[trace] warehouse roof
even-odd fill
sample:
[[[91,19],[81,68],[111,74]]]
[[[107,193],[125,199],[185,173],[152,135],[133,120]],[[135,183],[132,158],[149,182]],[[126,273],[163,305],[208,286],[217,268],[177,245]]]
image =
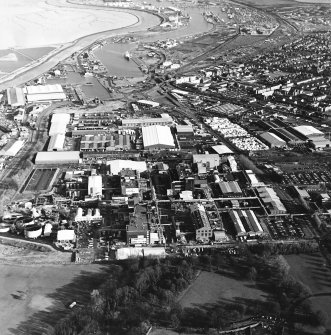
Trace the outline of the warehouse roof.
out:
[[[272,145],[278,146],[282,146],[286,145],[286,142],[282,139],[276,135],[270,132],[265,132],[260,135],[262,139],[263,139],[267,142]]]
[[[66,130],[67,123],[56,122],[55,123],[51,123],[51,126],[49,132],[49,136],[52,136],[58,134],[65,134]]]
[[[141,161],[123,160],[114,160],[110,161],[107,161],[107,165],[110,165],[110,170],[112,175],[118,175],[121,170],[125,169],[129,169],[136,170],[140,172],[143,172],[147,170],[147,165],[145,161]]]
[[[42,94],[59,93],[63,93],[63,89],[61,85],[59,84],[54,84],[52,85],[45,85],[27,86],[25,87],[26,93],[30,95],[31,94]]]
[[[143,139],[144,147],[148,147],[162,145],[174,148],[175,146],[173,137],[170,128],[166,126],[154,125],[153,126],[143,127],[142,130]]]
[[[22,88],[8,88],[7,90],[8,104],[12,106],[24,106],[25,104],[25,99],[24,95],[23,90]]]
[[[212,149],[216,151],[217,153],[217,154],[221,155],[226,154],[233,154],[233,151],[226,146],[227,145],[221,144],[223,145],[217,145],[212,147]]]
[[[59,100],[64,100],[66,99],[66,95],[62,92],[63,93],[57,92],[54,93],[52,92],[45,94],[44,93],[40,94],[28,94],[27,97],[28,102],[44,101]]]
[[[158,107],[160,104],[156,102],[147,100],[138,100],[137,103],[147,105],[154,107]]]
[[[219,182],[219,185],[223,194],[234,193],[242,193],[242,191],[238,183],[234,181],[229,181],[231,182]]]
[[[63,134],[56,134],[52,136],[51,136],[50,140],[47,151],[59,150],[63,150],[65,139],[65,135]]]
[[[193,133],[193,129],[192,125],[176,125],[176,129],[178,133]]]
[[[320,136],[324,133],[317,129],[312,126],[306,125],[302,125],[304,126],[300,126],[294,127],[294,129],[303,135],[307,137],[314,136]]]
[[[54,113],[52,116],[51,122],[53,123],[57,122],[64,123],[68,124],[70,121],[70,114],[68,113]]]
[[[51,162],[58,163],[71,162],[78,163],[80,160],[80,152],[78,151],[63,151],[59,152],[55,151],[51,151],[47,152],[38,152],[36,158],[36,163],[40,163],[39,164]]]
[[[19,140],[17,140],[9,146],[4,150],[1,151],[2,155],[4,156],[8,156],[12,157],[16,156],[17,153],[21,150],[24,145],[25,141]]]

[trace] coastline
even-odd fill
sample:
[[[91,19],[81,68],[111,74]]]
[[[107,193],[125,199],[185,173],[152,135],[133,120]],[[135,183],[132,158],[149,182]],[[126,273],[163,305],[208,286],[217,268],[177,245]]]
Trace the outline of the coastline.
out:
[[[113,29],[85,35],[71,42],[61,45],[49,53],[35,61],[28,64],[0,78],[0,90],[3,90],[9,87],[22,85],[26,82],[34,79],[58,64],[61,61],[69,57],[74,53],[87,48],[97,41],[102,41],[111,37],[119,31],[123,31],[118,36],[128,34],[128,29],[136,26],[138,27],[142,22],[142,18],[134,12],[139,10],[129,9],[122,9],[102,7],[106,11],[127,13],[136,17],[137,21],[135,23],[125,26]],[[76,6],[93,7],[97,7],[95,6],[79,5],[72,3],[68,0],[65,1]],[[161,20],[163,19],[159,16],[142,10],[140,11],[157,17]],[[147,31],[147,30],[142,30],[142,32]],[[138,30],[134,32],[139,32],[139,28]]]

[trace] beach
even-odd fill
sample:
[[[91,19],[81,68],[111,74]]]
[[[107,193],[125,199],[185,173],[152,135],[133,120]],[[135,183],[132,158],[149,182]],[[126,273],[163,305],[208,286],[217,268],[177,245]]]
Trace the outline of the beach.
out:
[[[90,12],[100,16],[100,22],[96,25],[92,24],[88,25],[84,23],[75,22],[75,26],[81,28],[78,33],[76,27],[71,33],[70,25],[73,22],[65,19],[62,23],[67,25],[65,30],[59,28],[58,42],[60,37],[64,38],[61,44],[55,44],[56,38],[47,38],[49,45],[55,47],[51,52],[38,59],[5,75],[0,78],[0,90],[20,85],[43,74],[63,60],[69,57],[74,53],[79,51],[87,47],[97,40],[103,40],[109,37],[122,34],[133,33],[138,30],[146,31],[150,27],[160,24],[160,18],[152,14],[126,9],[116,9],[102,8],[71,4],[64,0],[32,0],[30,6],[33,14],[40,8],[40,15],[46,10],[48,17],[47,21],[43,16],[34,23],[30,22],[25,29],[31,35],[37,34],[33,43],[33,38],[29,38],[30,44],[25,43],[24,47],[32,47],[32,45],[42,47],[41,42],[45,39],[44,32],[49,29],[57,31],[58,19],[53,13],[57,13],[61,17],[60,13],[65,12],[70,10],[74,13],[82,13],[81,20],[84,20],[84,15]],[[22,15],[22,9],[18,4],[20,0],[15,0],[12,2],[5,0],[0,0],[1,9],[8,5],[12,16],[15,17],[15,3],[18,15]],[[0,50],[10,45],[10,39],[7,37],[2,37],[2,46],[0,43]],[[10,35],[13,36],[23,27],[14,27]],[[99,24],[106,18],[110,21],[106,24]],[[6,16],[6,12],[1,11],[0,18]],[[41,29],[39,22],[43,23],[44,27]],[[82,37],[74,39],[77,35]],[[60,36],[60,33],[68,36]],[[9,28],[4,31],[10,31]],[[39,24],[39,28],[35,27]]]
[[[28,48],[55,45],[59,45],[74,41],[84,36],[104,31],[116,29],[132,25],[138,22],[138,17],[126,12],[119,12],[102,10],[95,8],[77,8],[67,4],[65,0],[50,1],[42,0],[31,0],[27,3],[20,0],[0,0],[0,30],[5,33],[0,34],[0,49],[21,48]]]

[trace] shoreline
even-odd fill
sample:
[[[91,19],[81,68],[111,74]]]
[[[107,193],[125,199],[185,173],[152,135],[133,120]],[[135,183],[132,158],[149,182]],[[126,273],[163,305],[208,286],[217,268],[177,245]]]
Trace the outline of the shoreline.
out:
[[[113,36],[118,31],[127,29],[131,27],[139,26],[142,22],[142,18],[131,11],[140,11],[133,9],[118,9],[116,8],[100,7],[107,11],[126,13],[135,16],[137,20],[135,23],[125,26],[113,29],[85,35],[73,41],[63,44],[37,60],[26,65],[0,78],[0,90],[3,90],[9,87],[22,85],[26,82],[34,79],[58,64],[61,61],[69,57],[74,53],[79,52],[89,47],[97,41],[103,41]],[[66,2],[76,6],[83,6],[89,8],[98,6],[89,6],[84,4],[78,5],[66,0]],[[159,25],[162,21],[162,17],[159,16],[146,11],[141,10],[141,12],[156,16],[160,19]],[[22,79],[17,83],[10,84],[10,82],[16,80],[22,75]],[[126,35],[128,32],[123,31],[120,35]],[[40,67],[45,66],[39,71],[36,70]],[[29,76],[28,74],[34,71],[39,73],[33,73]],[[133,33],[140,33],[139,29]],[[140,31],[143,32],[147,32],[147,29]],[[78,44],[82,42],[82,46]],[[45,67],[49,62],[49,66]],[[66,53],[70,51],[70,54]],[[92,38],[92,40],[88,40]]]

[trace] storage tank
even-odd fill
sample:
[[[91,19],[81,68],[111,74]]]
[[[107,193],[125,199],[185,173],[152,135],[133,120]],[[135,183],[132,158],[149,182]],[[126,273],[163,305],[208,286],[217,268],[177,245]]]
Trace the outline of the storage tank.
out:
[[[53,227],[51,223],[46,223],[44,229],[44,236],[50,236]]]
[[[30,238],[34,239],[40,237],[42,233],[42,227],[38,225],[34,225],[34,226],[27,227],[24,232],[26,238]]]
[[[9,231],[11,226],[11,224],[1,223],[0,224],[0,233],[5,233]]]

